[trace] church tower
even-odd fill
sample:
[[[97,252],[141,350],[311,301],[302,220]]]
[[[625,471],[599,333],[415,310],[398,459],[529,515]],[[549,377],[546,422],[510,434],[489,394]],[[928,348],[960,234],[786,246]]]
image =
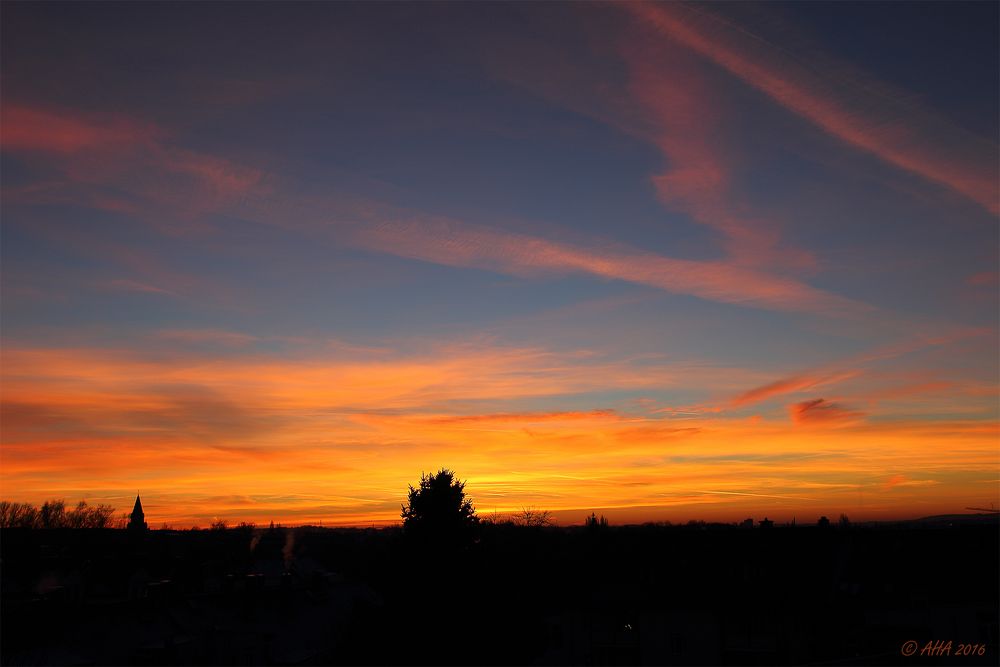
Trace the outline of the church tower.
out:
[[[139,532],[147,530],[147,525],[144,519],[144,514],[139,495],[137,494],[134,507],[130,517],[128,528],[131,531]]]

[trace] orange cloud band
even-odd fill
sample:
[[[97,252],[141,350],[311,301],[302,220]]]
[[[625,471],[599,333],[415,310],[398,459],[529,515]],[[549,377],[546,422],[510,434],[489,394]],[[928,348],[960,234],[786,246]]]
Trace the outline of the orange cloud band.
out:
[[[509,511],[526,505],[555,510],[562,521],[573,521],[596,508],[620,520],[712,518],[734,520],[763,512],[775,518],[850,511],[853,516],[875,518],[939,512],[993,500],[997,475],[995,420],[901,420],[873,423],[844,419],[740,419],[713,412],[680,421],[659,411],[632,414],[607,408],[529,412],[502,409],[524,396],[563,400],[582,391],[651,390],[678,382],[695,383],[698,376],[673,369],[615,363],[530,349],[453,347],[420,357],[279,360],[249,354],[231,359],[86,350],[3,349],[2,495],[36,503],[55,496],[125,504],[123,493],[142,490],[151,522],[206,525],[213,518],[362,524],[395,520],[406,488],[423,471],[446,465],[459,471],[481,511]],[[480,413],[467,406],[500,407]]]

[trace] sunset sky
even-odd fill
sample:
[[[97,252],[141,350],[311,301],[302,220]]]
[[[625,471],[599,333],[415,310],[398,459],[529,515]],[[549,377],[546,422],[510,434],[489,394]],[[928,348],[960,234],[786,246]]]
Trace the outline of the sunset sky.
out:
[[[139,490],[150,527],[206,525],[213,520],[370,525],[397,522],[408,484],[443,466],[456,470],[481,515],[529,507],[551,510],[562,524],[601,512],[613,522],[763,519],[808,523],[844,512],[853,520],[908,518],[1000,504],[998,143],[1000,113],[998,3],[539,4],[349,3],[76,4],[2,3],[2,432],[0,497],[36,503],[55,497],[130,508]]]

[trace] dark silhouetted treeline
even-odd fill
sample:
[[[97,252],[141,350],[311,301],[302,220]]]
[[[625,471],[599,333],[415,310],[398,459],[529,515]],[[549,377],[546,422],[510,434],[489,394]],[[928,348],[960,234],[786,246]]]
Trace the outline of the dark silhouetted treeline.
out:
[[[92,506],[82,499],[75,508],[67,510],[64,500],[51,500],[46,502],[39,508],[27,503],[0,501],[0,528],[33,528],[37,529],[82,528],[123,528],[126,520],[122,517],[115,518],[115,507],[102,504]]]
[[[986,645],[985,655],[962,656],[962,665],[991,665],[997,662],[1000,532],[996,516],[966,515],[880,525],[843,524],[744,528],[720,524],[615,526],[595,518],[583,526],[560,527],[508,517],[480,521],[467,531],[468,540],[436,541],[420,530],[291,528],[252,526],[196,531],[53,530],[5,529],[0,536],[2,611],[0,659],[4,665],[74,665],[493,664],[613,665],[958,664],[958,659],[905,658],[900,652],[903,642],[941,640]]]

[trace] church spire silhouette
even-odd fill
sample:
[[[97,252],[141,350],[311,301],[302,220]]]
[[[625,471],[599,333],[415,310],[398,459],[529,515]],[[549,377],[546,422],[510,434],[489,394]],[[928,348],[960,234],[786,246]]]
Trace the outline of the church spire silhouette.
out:
[[[129,531],[144,531],[147,529],[147,525],[144,519],[144,515],[138,491],[137,490],[137,495],[128,526]]]

